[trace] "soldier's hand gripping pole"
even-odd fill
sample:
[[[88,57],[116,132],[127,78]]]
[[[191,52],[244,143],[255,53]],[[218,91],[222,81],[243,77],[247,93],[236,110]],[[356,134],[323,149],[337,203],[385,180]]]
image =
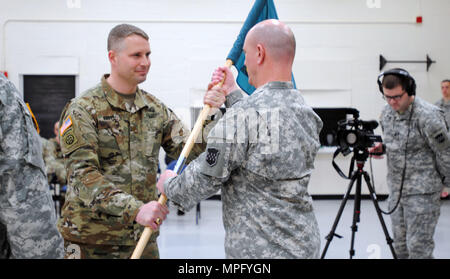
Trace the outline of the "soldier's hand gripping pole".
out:
[[[189,136],[187,141],[179,157],[175,166],[174,171],[178,174],[180,174],[191,151],[195,143],[195,141],[202,130],[203,125],[211,109],[210,105],[205,105],[199,115],[197,119],[193,129]],[[131,257],[131,259],[138,259],[142,256],[143,251],[147,244],[150,237],[153,232],[151,228],[146,227],[143,232]],[[163,205],[167,202],[167,197],[164,195],[162,193],[158,201],[158,202]],[[233,62],[228,59],[224,65],[230,68],[232,66]],[[222,87],[225,80],[225,76],[222,81],[214,87]]]

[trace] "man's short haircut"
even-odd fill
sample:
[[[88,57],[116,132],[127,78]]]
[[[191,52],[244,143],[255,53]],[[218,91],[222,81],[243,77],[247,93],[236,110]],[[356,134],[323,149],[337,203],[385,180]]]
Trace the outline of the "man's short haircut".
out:
[[[447,82],[450,83],[450,79],[444,79],[441,83]]]
[[[122,41],[129,36],[134,34],[143,37],[144,39],[149,40],[149,38],[147,34],[141,29],[135,26],[128,24],[121,24],[116,26],[110,31],[110,32],[108,36],[107,47],[107,51],[114,50],[120,50]]]
[[[257,43],[263,43],[268,50],[270,51],[274,58],[278,60],[284,58],[288,58],[293,61],[295,56],[296,48],[296,42],[295,37],[292,31],[289,27],[285,25],[274,24],[272,25],[267,22],[278,22],[278,20],[269,19],[259,23],[252,28],[253,38],[256,38]]]
[[[397,75],[390,74],[383,77],[382,84],[383,88],[389,89],[393,89],[400,85],[401,85],[403,90],[405,90],[405,82],[402,78]]]

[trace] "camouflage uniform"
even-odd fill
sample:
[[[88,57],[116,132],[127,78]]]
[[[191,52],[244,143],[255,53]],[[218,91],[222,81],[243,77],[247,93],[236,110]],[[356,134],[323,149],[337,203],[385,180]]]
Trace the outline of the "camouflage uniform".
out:
[[[439,107],[444,111],[447,127],[450,128],[450,101],[448,101],[446,102],[442,97],[442,99],[435,103],[435,105]],[[443,191],[448,192],[450,191],[449,187],[444,187]]]
[[[399,197],[402,174],[405,167],[405,149],[406,151],[406,168],[401,200],[399,206],[391,216],[394,239],[394,247],[399,258],[431,258],[434,247],[433,237],[435,228],[440,214],[440,206],[439,197],[443,184],[448,186],[450,182],[450,141],[443,113],[439,108],[428,103],[416,96],[414,101],[403,114],[396,113],[388,104],[383,110],[380,121],[383,131],[386,148],[388,169],[387,182],[390,192],[390,207],[394,206]]]
[[[60,141],[68,176],[68,186],[65,203],[62,210],[62,218],[58,225],[65,240],[77,244],[121,246],[135,246],[144,227],[134,221],[138,210],[144,203],[157,200],[156,179],[160,146],[171,158],[177,158],[189,133],[173,112],[153,96],[139,89],[136,93],[134,102],[129,103],[109,86],[106,74],[97,86],[88,90],[81,96],[72,100],[63,111],[61,120]],[[190,159],[202,152],[204,145],[194,145]],[[159,233],[155,231],[149,242],[149,249],[157,250],[155,239]]]
[[[46,172],[50,183],[52,181],[54,176],[56,176],[56,182],[62,185],[66,185],[66,176],[67,172],[64,164],[64,160],[60,145],[57,143],[56,138],[52,138],[48,140],[42,138],[43,154],[44,161],[46,166]]]
[[[450,101],[448,101],[446,102],[442,97],[442,99],[435,103],[435,105],[439,107],[444,111],[446,122],[448,127],[450,127]]]
[[[0,74],[0,157],[0,222],[6,227],[8,243],[11,249],[11,258],[62,258],[64,254],[63,240],[56,227],[56,217],[45,172],[40,139],[35,129],[30,113],[13,84]]]
[[[322,121],[305,102],[299,91],[295,90],[290,82],[270,82],[257,89],[250,97],[242,99],[242,94],[236,90],[227,97],[227,107],[234,103],[212,130],[208,136],[207,150],[189,165],[180,176],[166,180],[164,187],[167,197],[187,210],[193,207],[197,202],[214,194],[220,189],[222,194],[224,228],[226,232],[225,241],[225,251],[227,258],[315,258],[319,257],[320,241],[319,229],[313,209],[312,199],[306,190],[314,167],[314,160],[319,147],[319,133],[322,127]]]

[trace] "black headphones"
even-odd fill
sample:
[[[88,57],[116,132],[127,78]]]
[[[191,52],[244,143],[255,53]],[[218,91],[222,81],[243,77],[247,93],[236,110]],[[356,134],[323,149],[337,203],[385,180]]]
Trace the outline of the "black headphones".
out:
[[[406,70],[399,68],[394,68],[381,73],[378,77],[377,82],[381,93],[384,94],[382,84],[383,77],[387,75],[395,75],[399,77],[401,79],[403,88],[404,88],[408,95],[411,96],[416,94],[416,84],[414,79]]]

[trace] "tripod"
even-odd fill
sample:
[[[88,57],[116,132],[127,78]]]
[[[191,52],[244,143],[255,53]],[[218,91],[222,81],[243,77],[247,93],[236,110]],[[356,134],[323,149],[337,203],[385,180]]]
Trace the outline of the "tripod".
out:
[[[354,244],[355,234],[357,230],[357,224],[360,220],[361,192],[361,183],[363,176],[369,190],[371,199],[373,202],[384,233],[394,259],[398,259],[392,244],[394,240],[390,237],[380,210],[375,192],[371,184],[369,174],[363,170],[365,162],[368,156],[368,152],[363,150],[355,150],[354,156],[357,164],[357,170],[354,171],[350,179],[351,180],[349,184],[348,189],[344,197],[333,225],[330,233],[326,236],[327,242],[320,258],[323,259],[334,236],[342,237],[335,233],[339,220],[342,214],[347,201],[349,197],[355,181],[356,181],[355,197],[354,206],[352,226],[351,225],[352,232],[350,252],[350,259],[352,259],[355,253]]]

